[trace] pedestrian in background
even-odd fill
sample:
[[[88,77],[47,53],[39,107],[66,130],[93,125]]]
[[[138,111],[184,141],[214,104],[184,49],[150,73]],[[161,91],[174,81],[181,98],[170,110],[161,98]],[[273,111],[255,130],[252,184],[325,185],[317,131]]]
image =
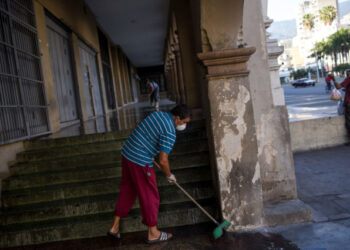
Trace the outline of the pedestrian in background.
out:
[[[156,82],[152,81],[149,79],[147,79],[146,82],[148,89],[149,87],[150,93],[150,105],[155,107],[157,110],[159,107],[159,86]]]

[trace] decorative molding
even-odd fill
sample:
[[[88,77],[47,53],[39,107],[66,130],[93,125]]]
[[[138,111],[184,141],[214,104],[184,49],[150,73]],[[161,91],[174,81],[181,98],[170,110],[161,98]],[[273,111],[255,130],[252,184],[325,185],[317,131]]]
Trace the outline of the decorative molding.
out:
[[[271,25],[273,23],[273,19],[272,19],[268,17],[266,17],[265,21],[264,19],[265,29],[268,29]]]
[[[209,73],[205,76],[209,79],[216,78],[225,78],[242,76],[246,76],[250,73],[247,69],[247,62],[252,54],[257,50],[253,47],[249,47],[247,48],[241,48],[228,50],[216,51],[205,52],[197,54],[198,57],[207,68],[208,72]]]

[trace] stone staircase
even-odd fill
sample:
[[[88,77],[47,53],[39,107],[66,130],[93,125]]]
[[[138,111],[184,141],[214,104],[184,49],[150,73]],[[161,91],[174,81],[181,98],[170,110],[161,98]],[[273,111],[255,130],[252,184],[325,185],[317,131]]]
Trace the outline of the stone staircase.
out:
[[[0,216],[0,248],[36,244],[73,239],[104,236],[112,223],[114,207],[118,196],[121,173],[120,150],[131,130],[122,131],[55,139],[30,141],[25,143],[25,151],[17,155],[16,164],[11,167],[11,177],[3,181],[2,203],[3,205]],[[216,208],[209,164],[208,145],[203,121],[190,122],[187,130],[177,135],[177,141],[170,157],[171,167],[180,184],[206,208],[212,213],[216,214]],[[208,221],[207,217],[174,186],[168,183],[162,174],[158,170],[157,178],[161,201],[158,221],[159,227],[169,227],[199,223]],[[141,224],[141,218],[137,201],[130,212],[128,218],[122,220],[121,231],[126,232],[142,231],[147,228]]]

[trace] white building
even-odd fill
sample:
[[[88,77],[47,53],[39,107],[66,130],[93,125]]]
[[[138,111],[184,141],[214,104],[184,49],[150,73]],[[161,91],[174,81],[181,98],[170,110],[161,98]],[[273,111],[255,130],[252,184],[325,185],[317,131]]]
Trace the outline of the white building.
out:
[[[320,18],[319,10],[323,9],[322,8],[330,5],[335,7],[337,10],[337,0],[305,0],[299,4],[297,14],[297,36],[295,40],[295,46],[299,47],[300,53],[303,58],[306,65],[314,63],[315,59],[308,57],[312,54],[312,50],[314,47],[316,42],[320,41],[326,38],[338,30],[339,26],[339,20],[340,19],[336,18],[331,25],[324,24]],[[310,30],[306,28],[303,24],[303,17],[307,14],[311,14],[315,17],[314,22],[314,27]],[[338,15],[338,9],[337,11],[337,17]]]
[[[340,21],[340,24],[342,28],[350,28],[350,13],[344,16],[343,17]]]

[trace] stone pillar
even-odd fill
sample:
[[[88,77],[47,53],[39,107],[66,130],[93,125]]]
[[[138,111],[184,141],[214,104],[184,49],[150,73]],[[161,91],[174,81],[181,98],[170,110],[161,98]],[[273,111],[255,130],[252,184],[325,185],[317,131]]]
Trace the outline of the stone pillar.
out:
[[[278,44],[278,40],[276,39],[272,39],[271,40],[270,35],[267,31],[266,34],[266,39],[268,55],[268,60],[270,75],[271,86],[273,101],[273,105],[276,106],[285,106],[284,90],[281,86],[280,78],[279,76],[279,72],[280,66],[278,62],[278,58],[284,51],[284,50],[283,46],[279,46]],[[273,20],[267,17],[264,21],[265,25],[265,30],[269,28]]]
[[[172,86],[170,74],[170,68],[168,63],[168,59],[165,60],[164,71],[165,78],[167,89],[167,94],[169,99],[172,100],[173,100]]]
[[[244,41],[251,45],[256,46],[257,50],[248,63],[248,69],[252,70],[249,76],[253,98],[254,115],[255,119],[257,134],[259,154],[259,162],[261,169],[262,184],[264,201],[277,201],[289,199],[294,199],[297,197],[293,158],[290,141],[288,114],[286,107],[279,105],[275,105],[276,100],[281,100],[280,96],[276,95],[276,91],[273,84],[280,79],[271,79],[271,71],[270,62],[271,54],[268,49],[266,43],[265,22],[262,10],[264,10],[264,2],[258,1],[245,1],[244,8],[244,16],[243,25]]]
[[[178,78],[177,67],[176,63],[175,56],[172,52],[170,55],[171,64],[172,76],[173,81],[172,81],[175,93],[175,99],[176,103],[179,103],[180,98],[181,99],[180,95],[179,86]]]
[[[117,46],[113,46],[111,51],[113,66],[112,66],[114,78],[115,80],[115,85],[117,96],[117,101],[118,107],[122,107],[124,103],[123,94],[122,82],[121,78],[120,63],[118,57],[118,50]]]
[[[180,98],[180,103],[186,103],[186,96],[184,78],[183,74],[182,63],[181,54],[179,48],[179,44],[176,44],[176,42],[173,46],[173,50],[177,67],[178,77],[179,86]]]
[[[213,155],[216,165],[221,212],[224,218],[232,222],[231,230],[247,229],[262,226],[263,220],[263,203],[257,142],[250,85],[248,76],[247,63],[250,57],[255,52],[254,48],[242,48],[242,36],[243,0],[223,0],[219,1],[211,0],[202,0],[200,5],[201,9],[200,25],[202,37],[202,52],[197,55],[207,68],[208,89],[211,125],[214,147]]]
[[[221,207],[221,211],[224,218],[232,222],[232,230],[253,228],[261,225],[263,214],[262,191],[260,176],[260,167],[258,161],[258,153],[256,136],[251,95],[246,64],[250,56],[256,50],[253,48],[243,48],[241,49],[235,49],[219,51],[205,52],[198,55],[208,70],[207,78],[211,116],[211,124],[214,141],[216,163],[218,172]]]

